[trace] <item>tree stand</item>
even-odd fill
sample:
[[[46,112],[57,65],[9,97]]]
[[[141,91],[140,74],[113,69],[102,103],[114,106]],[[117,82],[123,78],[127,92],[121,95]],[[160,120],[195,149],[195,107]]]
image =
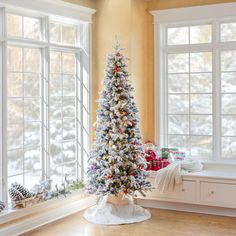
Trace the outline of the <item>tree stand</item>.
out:
[[[108,225],[112,225],[127,224],[139,222],[150,219],[151,215],[149,211],[135,204],[134,204],[132,196],[124,196],[120,194],[117,196],[105,196],[100,198],[97,205],[90,208],[86,210],[84,214],[84,218],[90,222],[95,224]]]

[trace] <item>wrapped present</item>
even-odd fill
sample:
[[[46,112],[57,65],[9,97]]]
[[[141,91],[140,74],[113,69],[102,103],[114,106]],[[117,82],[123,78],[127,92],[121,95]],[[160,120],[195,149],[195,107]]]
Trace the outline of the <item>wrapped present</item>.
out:
[[[147,150],[146,153],[146,159],[147,161],[151,161],[156,159],[156,155],[155,152],[154,152],[151,150]]]
[[[167,159],[171,158],[170,153],[176,152],[179,150],[176,148],[163,148],[161,149],[162,153],[162,158]]]
[[[186,156],[185,152],[179,151],[171,151],[169,154],[172,161],[175,161],[184,160]]]
[[[163,158],[159,158],[153,161],[153,170],[157,170],[167,167],[170,163],[169,161]]]
[[[152,169],[152,162],[150,161],[151,162],[147,162],[146,172],[147,171],[153,170]]]

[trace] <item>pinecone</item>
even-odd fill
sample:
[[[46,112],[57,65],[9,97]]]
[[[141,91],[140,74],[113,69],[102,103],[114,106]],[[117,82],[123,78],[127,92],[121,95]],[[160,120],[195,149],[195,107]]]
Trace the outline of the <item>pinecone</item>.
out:
[[[1,201],[0,202],[0,212],[6,207],[5,203]]]
[[[19,201],[24,199],[24,197],[18,190],[14,188],[10,188],[9,190],[9,194],[12,201]]]
[[[11,187],[16,189],[17,190],[22,194],[24,198],[29,198],[33,196],[33,193],[32,193],[26,188],[21,184],[16,182],[14,183],[13,184],[12,182]]]

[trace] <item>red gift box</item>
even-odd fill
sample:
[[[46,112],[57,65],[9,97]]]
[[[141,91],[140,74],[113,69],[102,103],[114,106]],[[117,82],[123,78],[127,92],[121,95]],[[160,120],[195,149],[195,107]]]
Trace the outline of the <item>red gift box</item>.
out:
[[[154,146],[150,141],[146,143],[146,151],[145,149],[146,156],[147,166],[146,170],[149,171],[157,171],[163,168],[164,168],[170,164],[167,160],[168,159],[161,158],[157,158],[156,153],[153,151],[155,146]]]

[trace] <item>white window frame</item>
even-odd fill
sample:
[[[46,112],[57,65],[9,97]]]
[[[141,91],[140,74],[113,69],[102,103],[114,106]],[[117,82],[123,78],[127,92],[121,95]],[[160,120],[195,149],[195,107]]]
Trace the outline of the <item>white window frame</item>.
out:
[[[182,8],[163,10],[151,11],[151,13],[154,17],[154,70],[155,108],[155,142],[159,147],[167,147],[167,134],[168,130],[167,117],[167,77],[166,79],[167,72],[167,60],[166,56],[168,52],[175,53],[212,51],[212,56],[213,60],[212,65],[212,77],[214,78],[212,86],[213,102],[212,106],[213,108],[213,114],[218,114],[215,119],[213,117],[213,156],[211,161],[207,160],[206,162],[212,162],[216,163],[229,162],[236,163],[236,159],[232,160],[223,160],[220,158],[221,154],[220,145],[221,123],[220,110],[221,112],[220,79],[220,51],[225,50],[236,50],[236,42],[220,42],[220,23],[231,22],[236,22],[236,3],[227,3],[223,4],[220,4]],[[212,33],[212,43],[189,45],[166,45],[167,39],[167,27],[201,25],[204,24],[213,24]]]
[[[7,71],[6,64],[6,48],[8,43],[12,43],[17,45],[30,46],[40,48],[42,53],[42,58],[49,58],[49,53],[50,49],[57,49],[63,51],[76,53],[77,61],[80,60],[80,65],[76,64],[77,71],[76,88],[79,86],[83,87],[83,79],[84,77],[88,78],[89,90],[90,90],[89,99],[89,134],[91,134],[91,114],[92,114],[91,109],[91,87],[92,85],[90,77],[92,68],[91,67],[91,29],[92,15],[96,10],[58,0],[39,0],[35,1],[29,0],[24,0],[20,1],[16,0],[0,0],[0,19],[2,23],[0,25],[0,83],[1,87],[0,92],[1,99],[0,100],[0,151],[1,155],[0,160],[0,198],[7,203],[7,175],[7,129],[7,98],[6,75]],[[42,19],[43,29],[42,34],[42,38],[39,42],[38,40],[12,37],[7,36],[6,27],[6,12],[36,18],[38,17]],[[71,24],[78,25],[78,32],[77,39],[79,36],[79,44],[74,46],[55,44],[50,43],[49,38],[49,20],[60,22],[64,21]],[[49,63],[42,63],[42,81],[41,81],[43,93],[41,94],[42,104],[47,96],[44,91],[48,91]],[[45,171],[49,168],[48,164],[48,150],[43,150],[42,155],[47,157],[42,159],[44,167],[45,168],[43,177],[45,177]],[[49,138],[48,126],[43,127],[41,142],[48,142]],[[42,112],[42,118],[45,122],[44,124],[49,124],[48,120],[49,116],[47,106],[41,106],[44,108]],[[81,163],[83,166],[83,156],[84,148],[82,142],[81,147]],[[84,171],[82,168],[78,176],[84,179]],[[81,67],[85,65],[88,69],[85,75]],[[80,100],[83,105],[83,92],[81,89]],[[91,135],[89,137],[89,145],[91,145]],[[81,116],[83,116],[82,105],[81,108]],[[78,108],[78,105],[76,101],[76,112]],[[81,130],[84,126],[81,120],[82,126]]]

